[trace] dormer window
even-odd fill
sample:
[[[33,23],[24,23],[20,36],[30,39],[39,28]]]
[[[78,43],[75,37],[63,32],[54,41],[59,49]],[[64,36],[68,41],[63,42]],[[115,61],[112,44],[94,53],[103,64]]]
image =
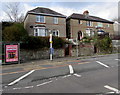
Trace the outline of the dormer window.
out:
[[[38,16],[36,16],[36,22],[45,23],[45,17],[40,15]]]

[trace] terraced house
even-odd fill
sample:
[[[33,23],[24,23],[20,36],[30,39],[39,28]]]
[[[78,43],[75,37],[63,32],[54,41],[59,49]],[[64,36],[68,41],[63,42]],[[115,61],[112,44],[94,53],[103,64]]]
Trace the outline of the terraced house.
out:
[[[103,19],[99,17],[94,16],[90,16],[88,11],[84,11],[83,14],[78,14],[74,13],[68,17],[66,21],[67,25],[67,32],[66,30],[67,38],[69,39],[76,40],[76,39],[80,40],[83,36],[88,35],[86,36],[91,36],[95,34],[95,32],[98,32],[98,34],[102,34],[109,33],[110,36],[114,34],[113,22],[111,21],[109,21],[105,19]]]
[[[34,9],[27,12],[24,22],[24,26],[25,28],[28,32],[30,36],[41,36],[46,37],[44,36],[49,36],[49,35],[52,31],[53,36],[57,36],[59,37],[66,38],[66,16],[63,15],[48,8],[47,8],[38,7]]]

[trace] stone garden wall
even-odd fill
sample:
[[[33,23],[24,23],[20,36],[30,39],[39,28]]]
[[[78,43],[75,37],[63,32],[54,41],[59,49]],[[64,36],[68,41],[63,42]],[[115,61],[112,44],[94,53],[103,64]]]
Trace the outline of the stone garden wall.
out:
[[[90,44],[83,44],[85,45],[80,45],[77,47],[78,46],[73,47],[71,52],[72,56],[77,56],[77,52],[78,52],[78,56],[87,56],[94,55],[94,46]],[[77,51],[77,49],[78,49],[78,50]]]
[[[49,50],[36,50],[38,51],[32,50],[20,50],[20,60],[23,61],[37,60],[42,59],[49,59]],[[54,49],[53,59],[54,58],[64,57],[64,49]]]

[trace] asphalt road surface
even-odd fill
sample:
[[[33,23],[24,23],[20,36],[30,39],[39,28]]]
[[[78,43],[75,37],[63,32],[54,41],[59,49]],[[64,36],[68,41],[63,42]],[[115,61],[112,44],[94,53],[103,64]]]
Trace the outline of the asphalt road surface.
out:
[[[26,71],[21,71],[22,68],[16,69],[19,71],[20,69],[20,72],[16,73],[10,73],[8,72],[12,70],[3,70],[3,74],[1,74],[2,78],[2,85],[3,89],[0,91],[3,93],[96,93],[96,95],[104,93],[104,94],[111,93],[119,93],[119,84],[118,80],[119,62],[118,54],[111,54],[113,55],[108,55],[101,57],[95,57],[87,59],[80,59],[74,60],[70,62],[66,62],[66,65],[56,66],[57,67],[48,66],[48,68],[46,69],[41,69]]]

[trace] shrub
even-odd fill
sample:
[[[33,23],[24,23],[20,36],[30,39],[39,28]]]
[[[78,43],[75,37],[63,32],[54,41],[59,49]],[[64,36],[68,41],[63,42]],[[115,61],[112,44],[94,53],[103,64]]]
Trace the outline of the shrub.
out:
[[[55,37],[54,35],[53,40],[53,47],[56,48],[63,48],[65,44],[66,43],[68,43],[66,41],[59,37]]]
[[[25,41],[21,44],[21,48],[23,49],[27,49],[36,50],[46,48],[50,48],[50,46],[49,37],[38,37],[30,36],[25,40],[27,41]],[[57,37],[53,37],[53,48],[61,48],[65,45],[66,41],[65,41],[61,38]]]
[[[95,45],[99,48],[101,52],[108,52],[106,53],[111,52],[112,52],[112,39],[111,41],[110,37],[106,36],[102,39],[98,39],[96,44]]]
[[[4,28],[3,33],[3,41],[13,41],[11,42],[16,41],[23,41],[28,35],[27,31],[24,29],[23,24],[16,23],[12,25]]]

